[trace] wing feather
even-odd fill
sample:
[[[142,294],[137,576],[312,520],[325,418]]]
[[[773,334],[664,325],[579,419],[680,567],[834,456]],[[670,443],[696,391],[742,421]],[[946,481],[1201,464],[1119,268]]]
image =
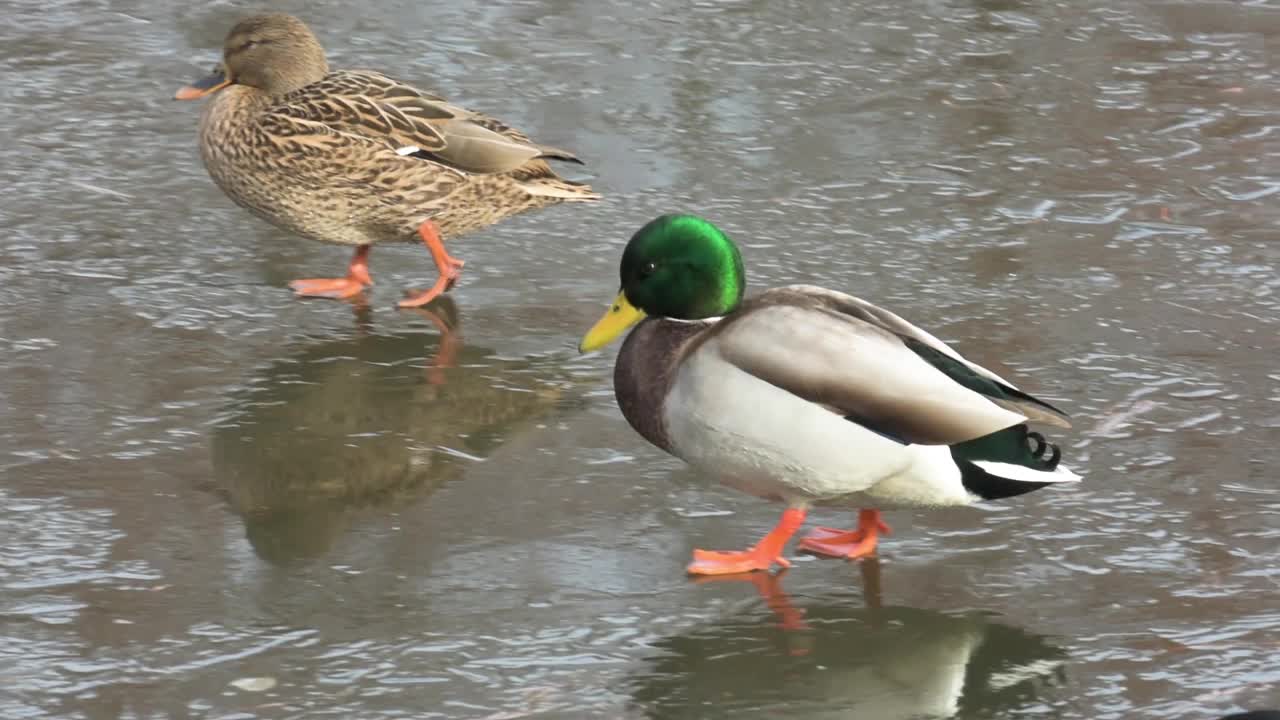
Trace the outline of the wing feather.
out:
[[[385,146],[391,153],[414,159],[435,162],[469,173],[488,174],[515,171],[535,159],[546,158],[582,162],[570,152],[533,143],[522,133],[495,119],[449,103],[440,98],[371,71],[336,71],[320,81],[285,96],[264,114],[290,135],[301,135],[321,124],[340,134],[360,137]]]
[[[1060,427],[1072,427],[1068,416],[1059,409],[1020,390],[1012,383],[988,369],[963,357],[959,352],[933,335],[888,310],[856,297],[812,285],[797,285],[775,291],[786,294],[799,292],[837,312],[871,323],[903,339],[911,349],[929,359],[929,355],[939,355],[953,362],[933,362],[962,384],[968,383],[976,387],[989,383],[994,384],[994,388],[984,388],[990,392],[980,391],[991,401],[1037,422]]]
[[[881,431],[915,444],[950,444],[970,440],[1028,420],[1028,415],[960,383],[910,348],[899,331],[914,328],[904,320],[861,300],[820,288],[793,286],[772,290],[754,298],[715,327],[698,351],[715,352],[741,369],[809,401],[822,404]],[[968,364],[953,349],[946,355]]]

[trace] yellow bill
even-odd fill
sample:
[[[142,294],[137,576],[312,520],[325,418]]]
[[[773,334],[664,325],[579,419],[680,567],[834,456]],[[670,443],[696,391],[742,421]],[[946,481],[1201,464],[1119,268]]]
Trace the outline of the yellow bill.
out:
[[[604,315],[584,336],[579,346],[580,352],[588,352],[601,348],[614,340],[625,332],[629,328],[644,318],[646,313],[629,303],[624,292],[620,292],[609,309]]]

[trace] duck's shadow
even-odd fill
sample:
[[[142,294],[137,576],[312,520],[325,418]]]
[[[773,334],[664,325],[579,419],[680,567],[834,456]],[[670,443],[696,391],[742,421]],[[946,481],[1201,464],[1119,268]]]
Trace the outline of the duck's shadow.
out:
[[[568,384],[551,361],[498,359],[490,350],[464,345],[458,332],[456,310],[446,298],[427,312],[441,334],[407,331],[381,335],[364,323],[352,335],[299,344],[257,372],[246,386],[231,394],[210,438],[215,485],[244,523],[247,537],[258,556],[276,564],[323,555],[342,533],[352,512],[369,507],[398,507],[462,476],[471,464],[563,402]]]
[[[781,575],[755,573],[737,577],[755,584],[768,608],[729,617],[653,643],[659,654],[646,669],[630,679],[628,690],[634,705],[653,718],[829,717],[898,720],[929,718],[991,718],[1002,711],[1032,705],[1046,684],[1064,679],[1066,655],[1052,640],[999,622],[986,613],[948,613],[909,607],[879,606],[876,587],[869,588],[865,607],[854,592],[793,599],[781,588]],[[864,562],[878,577],[878,566],[873,559]]]

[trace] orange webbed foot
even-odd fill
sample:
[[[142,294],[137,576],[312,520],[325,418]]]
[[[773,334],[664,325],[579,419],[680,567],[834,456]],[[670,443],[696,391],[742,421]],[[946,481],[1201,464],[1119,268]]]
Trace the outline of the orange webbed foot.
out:
[[[745,573],[770,569],[775,562],[785,568],[791,567],[790,561],[775,553],[763,552],[757,547],[744,551],[719,551],[695,549],[693,553],[693,561],[687,566],[687,572],[692,575],[725,575]]]
[[[299,296],[306,297],[322,297],[340,299],[349,298],[359,294],[365,290],[366,285],[355,279],[348,277],[338,278],[298,279],[289,283],[289,287]]]
[[[827,556],[857,559],[874,554],[878,543],[878,536],[891,534],[891,529],[881,518],[878,510],[864,510],[859,512],[859,523],[857,528],[851,531],[842,530],[826,527],[817,527],[799,542],[799,549]]]
[[[291,281],[288,286],[299,296],[310,297],[323,297],[339,299],[349,298],[359,294],[372,284],[368,268],[369,245],[362,245],[357,247],[349,264],[347,277],[338,278],[302,279]]]
[[[766,570],[776,563],[787,569],[792,564],[781,554],[787,542],[803,522],[807,510],[800,508],[787,508],[773,529],[753,547],[744,551],[725,551],[693,550],[693,562],[686,568],[690,575],[724,575]]]
[[[457,280],[457,273],[450,275],[442,275],[429,290],[417,293],[408,292],[406,298],[398,302],[399,308],[419,308],[429,304],[445,292],[451,289]]]
[[[437,227],[430,219],[420,225],[418,231],[421,239],[431,254],[440,276],[430,290],[418,293],[411,293],[397,304],[402,308],[414,308],[426,305],[455,286],[465,262],[449,255],[445,249]]]

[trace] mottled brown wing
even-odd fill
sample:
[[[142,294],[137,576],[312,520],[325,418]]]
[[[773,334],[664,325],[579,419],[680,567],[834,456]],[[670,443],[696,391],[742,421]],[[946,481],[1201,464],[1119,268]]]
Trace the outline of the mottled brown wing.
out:
[[[403,148],[415,148],[420,151],[431,152],[443,150],[448,143],[434,123],[453,117],[452,113],[429,98],[406,87],[402,93],[397,93],[396,88],[384,86],[376,74],[337,72],[284,97],[266,113],[279,118],[303,121],[296,126],[302,131],[319,123],[341,133],[363,137],[384,144],[393,151]]]
[[[324,123],[341,132],[354,134],[385,143],[389,149],[401,155],[444,164],[469,173],[484,174],[510,172],[537,158],[547,157],[577,161],[575,157],[565,151],[533,144],[521,133],[492,118],[478,114],[375,72],[365,71],[338,71],[321,81],[289,95],[271,109],[273,113],[300,120]]]

